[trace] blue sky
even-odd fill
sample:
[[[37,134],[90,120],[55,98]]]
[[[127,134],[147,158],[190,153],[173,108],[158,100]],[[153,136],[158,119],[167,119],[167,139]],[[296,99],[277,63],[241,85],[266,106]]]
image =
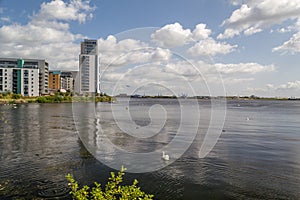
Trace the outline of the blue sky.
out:
[[[175,94],[186,93],[203,95],[208,93],[217,95],[226,93],[230,95],[289,96],[300,97],[300,0],[279,1],[275,0],[192,0],[188,1],[170,0],[155,0],[149,1],[133,0],[115,1],[117,0],[74,1],[50,0],[46,1],[38,0],[0,0],[0,57],[10,57],[39,58],[48,60],[52,69],[63,69],[76,70],[78,66],[79,43],[85,38],[92,38],[99,39],[100,61],[103,74],[103,90],[110,93],[139,91],[141,84],[146,92],[159,93],[159,89],[154,89],[146,86],[152,82],[171,89]],[[185,80],[191,83],[192,92],[187,88],[181,87],[183,83],[178,80]],[[180,54],[185,59],[177,60],[175,54]],[[115,87],[117,83],[124,86]],[[188,67],[187,61],[193,65]],[[201,74],[202,78],[195,78]]]

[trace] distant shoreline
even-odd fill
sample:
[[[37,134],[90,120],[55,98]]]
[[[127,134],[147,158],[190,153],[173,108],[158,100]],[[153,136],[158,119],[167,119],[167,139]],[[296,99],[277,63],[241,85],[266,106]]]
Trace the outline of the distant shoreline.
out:
[[[227,100],[242,100],[240,101],[249,100],[276,100],[299,101],[300,99],[300,98],[286,98],[268,97],[231,97],[233,96],[227,97],[221,96],[217,97],[205,96],[185,97],[167,96],[116,96],[116,98],[127,98],[146,99],[195,99],[202,100],[219,99],[223,99],[225,98]]]
[[[110,103],[115,102],[117,98],[121,98],[120,99],[124,98],[145,99],[193,99],[202,100],[221,99],[226,98],[226,100],[245,101],[255,100],[268,101],[300,101],[300,98],[278,98],[272,97],[274,98],[258,97],[253,98],[247,97],[238,97],[240,98],[234,97],[188,97],[184,98],[180,97],[164,96],[158,96],[136,97],[122,97],[100,96],[93,97],[73,96],[75,97],[67,96],[66,97],[60,96],[41,96],[39,97],[32,97],[10,98],[0,98],[0,105],[7,104],[18,104],[39,103],[62,103],[83,102],[106,102]]]

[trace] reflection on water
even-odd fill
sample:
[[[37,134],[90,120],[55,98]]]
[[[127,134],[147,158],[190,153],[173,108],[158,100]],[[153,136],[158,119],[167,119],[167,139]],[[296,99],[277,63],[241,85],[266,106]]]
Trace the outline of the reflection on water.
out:
[[[167,167],[155,172],[139,174],[126,173],[124,182],[129,183],[135,178],[139,179],[139,184],[146,192],[154,194],[158,199],[300,199],[300,101],[229,101],[224,131],[212,152],[204,159],[198,159],[199,144],[202,140],[201,133],[206,131],[210,116],[209,107],[209,102],[200,101],[201,115],[199,133],[194,142],[182,157]],[[72,173],[80,183],[90,185],[95,181],[105,183],[111,169],[97,161],[85,148],[78,138],[73,120],[71,104],[29,104],[16,107],[0,105],[0,199],[24,198],[29,199],[36,198],[47,199],[51,198],[64,199],[69,198],[65,177],[66,173]],[[163,103],[169,113],[165,127],[161,133],[146,140],[138,139],[124,134],[115,124],[109,111],[109,104],[92,104],[91,108],[101,109],[101,121],[87,119],[85,126],[86,132],[85,141],[94,142],[98,131],[95,125],[99,124],[110,134],[110,138],[113,143],[134,152],[147,152],[161,148],[173,139],[178,128],[178,103],[174,100],[168,100]],[[132,116],[138,126],[144,126],[150,123],[149,118],[143,111],[147,111],[150,105],[158,102],[137,100],[132,102],[129,109],[133,109]]]

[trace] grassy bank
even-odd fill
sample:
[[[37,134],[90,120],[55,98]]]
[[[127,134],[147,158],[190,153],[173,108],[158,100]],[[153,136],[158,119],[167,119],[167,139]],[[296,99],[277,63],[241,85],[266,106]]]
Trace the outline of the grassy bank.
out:
[[[0,94],[0,104],[9,104],[30,103],[52,103],[71,102],[113,102],[114,98],[110,96],[106,95],[101,95],[93,97],[79,96],[75,96],[74,97],[72,93],[60,93],[58,92],[53,95],[42,96],[36,97],[25,97],[19,94],[14,94],[10,93]]]

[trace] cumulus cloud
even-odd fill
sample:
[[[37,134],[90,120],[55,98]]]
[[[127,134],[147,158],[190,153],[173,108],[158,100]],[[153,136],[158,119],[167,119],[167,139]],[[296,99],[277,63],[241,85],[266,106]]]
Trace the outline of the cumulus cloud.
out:
[[[118,39],[114,36],[111,35],[106,38],[107,39],[100,38],[98,41],[98,43],[101,48],[99,48],[100,57],[102,55],[106,57],[114,57],[119,56],[123,53],[129,52],[135,50],[148,47],[149,46],[145,43],[138,40],[130,39],[126,39],[119,41],[116,40]]]
[[[201,42],[196,43],[193,47],[189,48],[188,52],[192,55],[195,56],[214,56],[217,54],[227,54],[233,51],[237,48],[237,45],[233,45],[233,46],[224,42],[220,43],[221,42],[216,42],[214,39],[210,38],[208,38],[208,39],[200,41]]]
[[[206,39],[210,36],[212,32],[211,30],[206,28],[206,24],[202,24],[202,23],[195,26],[197,27],[193,30],[192,35],[193,39],[197,41],[201,40]]]
[[[77,69],[78,65],[78,56],[80,48],[76,41],[85,37],[79,34],[74,34],[70,31],[69,22],[72,21],[77,21],[80,23],[84,23],[89,17],[94,8],[89,5],[89,1],[73,0],[68,3],[58,0],[54,0],[52,1],[42,3],[40,10],[37,13],[30,17],[30,21],[25,25],[14,23],[0,27],[0,40],[1,44],[0,48],[1,56],[6,57],[18,57],[29,58],[46,59],[50,64],[51,68],[62,68]]]
[[[300,0],[292,0],[294,1],[284,0],[280,1],[276,0],[254,0],[236,1],[236,0],[231,2],[236,5],[241,4],[240,8],[236,9],[229,18],[224,21],[222,25],[227,27],[223,33],[218,36],[219,39],[231,38],[242,33],[249,35],[262,31],[262,30],[275,24],[280,24],[285,21],[291,19],[299,19],[300,15]]]
[[[151,35],[152,40],[159,46],[161,47],[170,48],[174,47],[181,46],[190,42],[191,42],[191,38],[192,34],[190,30],[191,29],[183,29],[182,25],[176,22],[177,23],[166,25],[158,30],[154,31],[156,32]]]
[[[86,19],[92,16],[92,11],[94,11],[96,7],[91,7],[89,3],[89,1],[75,0],[71,0],[70,3],[67,3],[62,0],[51,0],[53,1],[41,3],[41,6],[40,11],[34,16],[35,20],[63,20],[67,21],[71,20],[73,21],[77,21],[80,23],[85,23]]]
[[[170,59],[171,53],[169,49],[165,49],[157,47],[151,47],[147,44],[138,40],[130,39],[126,39],[118,41],[116,37],[109,35],[106,39],[100,38],[98,42],[100,47],[99,50],[100,63],[104,66],[108,65],[113,66],[118,66],[131,64],[144,63],[149,61],[154,62],[166,61]]]
[[[192,31],[189,29],[184,29],[181,24],[180,25],[177,21],[176,23],[172,24],[165,25],[165,26],[155,31],[151,36],[152,39],[158,46],[168,48],[176,47],[195,42],[203,40],[209,38],[212,32],[210,29],[208,29],[206,24],[201,23],[196,25],[195,29]]]
[[[194,44],[188,51],[191,55],[196,56],[213,56],[217,54],[227,54],[235,50],[238,45],[231,45],[224,42],[218,42],[211,37],[212,31],[207,28],[206,24],[201,23],[196,25],[192,33],[190,29],[184,29],[181,24],[177,23],[169,24],[155,31],[151,36],[152,40],[160,47],[169,48],[182,46],[188,44]]]

